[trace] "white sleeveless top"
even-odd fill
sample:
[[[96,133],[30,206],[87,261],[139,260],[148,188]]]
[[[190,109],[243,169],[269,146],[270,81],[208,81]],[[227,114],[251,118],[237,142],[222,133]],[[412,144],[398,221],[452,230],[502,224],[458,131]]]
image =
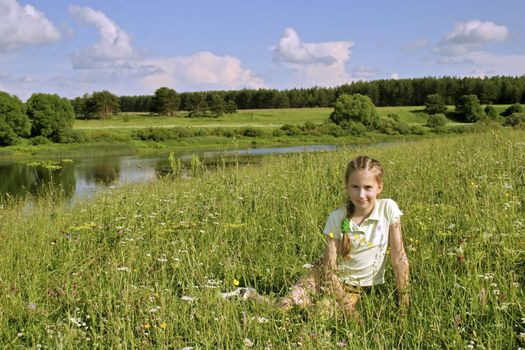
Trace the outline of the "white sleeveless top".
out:
[[[385,263],[386,252],[388,246],[389,228],[391,224],[403,214],[399,208],[396,202],[391,199],[376,199],[376,203],[370,215],[365,219],[361,225],[357,225],[350,220],[350,228],[349,237],[352,245],[348,261],[344,261],[342,258],[338,260],[338,274],[344,283],[357,286],[369,286],[384,283]],[[335,210],[329,214],[323,233],[339,240],[342,236],[341,224],[346,215],[346,208],[344,207]]]

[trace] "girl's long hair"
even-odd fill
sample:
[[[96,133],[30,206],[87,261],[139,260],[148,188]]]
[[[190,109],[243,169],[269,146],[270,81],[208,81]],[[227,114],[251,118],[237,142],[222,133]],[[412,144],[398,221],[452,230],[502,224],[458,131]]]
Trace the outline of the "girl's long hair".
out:
[[[383,183],[383,168],[380,162],[367,156],[359,156],[349,162],[347,168],[345,175],[345,185],[347,188],[351,174],[355,171],[361,170],[376,171],[376,179],[379,183]],[[340,250],[342,255],[345,260],[349,260],[349,255],[351,248],[351,242],[348,234],[343,234],[340,243],[341,245]],[[346,203],[346,214],[349,221],[354,212],[355,208],[349,197],[348,196]]]

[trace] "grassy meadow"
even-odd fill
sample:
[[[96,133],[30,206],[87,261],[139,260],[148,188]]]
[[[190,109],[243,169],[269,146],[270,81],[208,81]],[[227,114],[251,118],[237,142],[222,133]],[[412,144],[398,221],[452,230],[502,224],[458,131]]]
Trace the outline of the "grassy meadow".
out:
[[[95,198],[70,207],[51,196],[28,203],[15,202],[0,207],[0,343],[3,348],[128,349],[236,349],[337,348],[360,349],[441,349],[445,348],[508,349],[525,348],[525,239],[525,149],[525,132],[507,130],[380,146],[361,146],[344,150],[266,158],[261,165],[221,168],[210,171],[194,169],[194,176],[166,178],[153,183],[128,186],[98,194]],[[387,283],[366,294],[359,306],[362,323],[346,320],[339,309],[329,313],[321,307],[285,312],[271,305],[240,298],[223,299],[220,294],[233,291],[238,285],[252,287],[274,299],[285,294],[290,286],[307,271],[306,265],[319,257],[323,248],[322,228],[328,213],[344,201],[343,173],[348,160],[360,154],[368,154],[382,161],[385,169],[385,189],[382,196],[395,199],[403,211],[403,233],[411,269],[411,308],[404,318],[398,311],[391,267],[387,271]]]
[[[177,126],[200,127],[223,127],[244,126],[267,127],[275,128],[287,124],[322,123],[326,122],[333,108],[288,108],[286,109],[268,109],[240,110],[236,113],[218,118],[209,117],[187,118],[187,112],[180,112],[175,117],[151,115],[144,113],[125,113],[98,120],[76,120],[74,128],[80,130],[107,129],[127,129],[151,127],[173,127]],[[403,106],[401,107],[377,107],[378,114],[383,117],[390,113],[397,113],[404,122],[425,124],[427,117],[423,114],[424,106]]]

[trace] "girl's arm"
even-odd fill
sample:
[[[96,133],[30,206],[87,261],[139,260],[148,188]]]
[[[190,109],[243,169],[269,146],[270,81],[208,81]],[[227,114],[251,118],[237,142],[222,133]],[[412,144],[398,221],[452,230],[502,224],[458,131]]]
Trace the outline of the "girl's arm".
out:
[[[389,244],[391,251],[391,260],[394,273],[396,279],[396,283],[399,299],[399,303],[402,308],[408,307],[409,303],[409,295],[408,291],[409,277],[409,264],[404,247],[401,232],[401,224],[399,219],[396,219],[396,221],[390,225]]]
[[[336,273],[337,259],[340,253],[338,248],[340,245],[340,241],[328,236],[326,238],[326,243],[323,255],[321,262],[321,277],[328,288],[329,286],[338,298],[344,298],[345,292],[343,286]]]

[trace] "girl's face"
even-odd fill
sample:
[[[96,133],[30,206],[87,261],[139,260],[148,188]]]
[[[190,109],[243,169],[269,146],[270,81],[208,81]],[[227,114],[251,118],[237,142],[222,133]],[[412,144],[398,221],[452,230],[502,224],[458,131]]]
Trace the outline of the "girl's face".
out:
[[[358,170],[351,173],[347,184],[347,193],[350,200],[353,204],[355,208],[355,213],[362,214],[368,214],[374,207],[376,199],[383,189],[383,184],[377,181],[377,175],[374,171],[364,170]]]

